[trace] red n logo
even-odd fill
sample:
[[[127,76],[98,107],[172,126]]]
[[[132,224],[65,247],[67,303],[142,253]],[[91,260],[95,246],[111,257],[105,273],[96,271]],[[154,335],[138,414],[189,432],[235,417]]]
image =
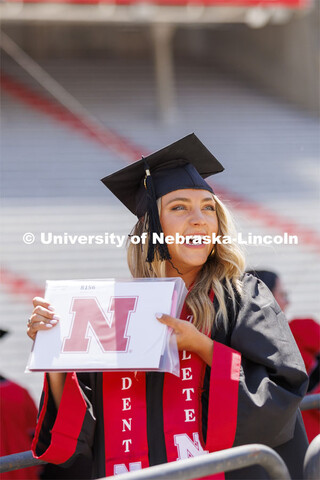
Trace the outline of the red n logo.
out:
[[[95,337],[102,351],[105,352],[115,351],[124,352],[128,350],[129,337],[126,335],[131,312],[135,312],[137,299],[136,297],[111,297],[110,304],[108,311],[108,317],[104,312],[95,297],[87,298],[74,298],[71,307],[71,312],[74,312],[70,335],[64,339],[62,350],[63,353],[70,352],[87,352],[91,340],[88,334],[89,328]]]

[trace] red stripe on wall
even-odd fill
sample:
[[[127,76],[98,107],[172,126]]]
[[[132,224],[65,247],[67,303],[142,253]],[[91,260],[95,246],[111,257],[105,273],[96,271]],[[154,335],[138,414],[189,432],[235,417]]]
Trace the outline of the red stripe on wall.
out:
[[[141,155],[145,153],[143,148],[130,142],[129,140],[114,132],[108,128],[94,123],[89,120],[79,117],[68,111],[65,107],[54,102],[17,81],[5,74],[1,74],[0,78],[1,86],[4,90],[18,100],[36,110],[49,116],[60,123],[62,123],[87,136],[118,155],[124,156],[126,160],[132,162],[141,158]]]
[[[23,277],[16,273],[3,268],[0,271],[0,275],[1,283],[6,290],[8,292],[14,295],[22,295],[27,297],[29,299],[38,296],[43,297],[44,293],[44,289],[38,286],[28,279]]]
[[[320,237],[319,233],[313,230],[309,229],[273,212],[269,211],[265,208],[257,203],[250,202],[242,197],[222,188],[214,186],[214,190],[218,197],[229,200],[233,209],[239,211],[247,217],[256,222],[261,222],[266,227],[274,230],[277,235],[288,233],[288,235],[294,235],[298,236],[298,244],[310,247],[312,247],[313,253],[320,254]],[[208,183],[213,183],[209,181]]]
[[[294,8],[306,6],[308,0],[194,0],[192,4],[199,5],[203,5],[208,7],[213,6],[225,6],[229,7],[238,6],[253,6],[257,5],[262,6],[278,6],[280,5],[289,8]],[[96,5],[101,3],[102,4],[131,5],[139,4],[140,0],[22,0],[22,3],[48,3],[81,4]],[[189,0],[149,0],[149,3],[157,5],[168,6],[185,6],[189,4]],[[9,3],[21,3],[21,0],[5,0]]]

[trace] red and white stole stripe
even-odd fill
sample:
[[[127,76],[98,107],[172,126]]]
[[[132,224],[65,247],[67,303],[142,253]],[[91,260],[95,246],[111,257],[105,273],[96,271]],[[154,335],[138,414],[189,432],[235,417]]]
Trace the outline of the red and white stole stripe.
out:
[[[169,375],[165,376],[163,396],[163,407],[164,429],[168,462],[184,459],[209,453],[232,447],[235,435],[237,422],[238,389],[241,359],[239,353],[225,346],[215,342],[210,382],[207,431],[207,438],[205,444],[202,435],[202,406],[201,401],[202,389],[205,366],[197,355],[185,351],[180,354],[181,370],[180,378]],[[221,480],[225,478],[224,473],[208,476],[205,480]]]
[[[105,444],[105,456],[106,476],[118,475],[118,474],[141,469],[149,466],[148,453],[147,430],[146,417],[147,419],[146,404],[146,377],[144,372],[107,372],[103,374],[103,398],[104,420]]]
[[[184,351],[179,353],[180,359],[180,378],[170,375],[165,376],[163,395],[163,407],[164,429],[168,462],[185,459],[209,453],[209,451],[204,444],[202,433],[202,404],[201,400],[203,383],[206,365],[199,356],[190,352]],[[184,305],[180,318],[187,321],[192,321],[192,315]],[[212,479],[219,480],[225,479],[224,474],[217,474],[206,478],[207,480]],[[213,293],[209,296],[213,302]]]

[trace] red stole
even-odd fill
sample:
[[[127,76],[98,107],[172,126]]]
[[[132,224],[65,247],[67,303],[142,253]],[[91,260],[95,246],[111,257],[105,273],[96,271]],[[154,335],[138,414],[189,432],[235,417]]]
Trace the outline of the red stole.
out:
[[[146,408],[146,377],[144,372],[107,372],[103,374],[103,399],[104,421],[105,443],[105,458],[106,476],[110,476],[135,470],[139,470],[149,466],[148,453],[147,431]]]
[[[170,374],[165,374],[163,393],[163,410],[164,432],[168,462],[205,454],[211,452],[232,447],[236,430],[237,418],[238,391],[241,357],[239,353],[224,345],[215,342],[211,372],[209,396],[207,440],[205,445],[202,436],[202,421],[201,396],[206,365],[197,355],[186,351],[180,352],[180,378]],[[122,372],[105,372],[103,378],[106,477],[147,467],[149,466],[148,456],[146,410],[146,382],[144,373]],[[193,319],[185,306],[180,318],[189,321]],[[224,479],[224,473],[205,478],[217,480]],[[213,291],[209,297],[213,300]]]

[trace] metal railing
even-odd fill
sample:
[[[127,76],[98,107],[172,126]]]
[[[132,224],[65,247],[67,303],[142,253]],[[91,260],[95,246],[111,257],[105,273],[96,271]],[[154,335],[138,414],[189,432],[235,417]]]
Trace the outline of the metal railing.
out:
[[[257,444],[251,444],[237,447],[188,459],[155,466],[121,475],[121,480],[190,480],[221,472],[231,471],[258,464],[262,466],[268,473],[271,480],[290,480],[291,478],[284,462],[278,454],[268,446]],[[31,451],[28,451],[0,458],[0,473],[47,463],[33,458]],[[116,477],[107,477],[109,480]]]
[[[311,394],[304,397],[300,405],[301,412],[302,411],[316,409],[320,409],[320,395],[319,393],[317,394]]]
[[[121,475],[121,480],[185,480],[200,479],[206,476],[222,472],[226,472],[258,464],[262,466],[267,472],[271,480],[290,480],[291,478],[285,463],[277,453],[269,447],[259,444],[253,444],[236,447],[196,457],[151,467],[138,471],[127,473]],[[109,480],[119,478],[118,477],[107,477],[103,480]]]
[[[225,472],[235,470],[257,464],[265,468],[271,479],[283,480],[290,480],[290,476],[286,466],[280,456],[273,450],[265,445],[255,444],[251,444],[212,453],[193,458],[147,468],[139,471],[122,474],[121,479],[126,480],[158,480],[189,480],[221,472]],[[8,456],[0,457],[0,473],[45,464],[46,462],[34,458],[31,451],[27,451],[14,454]],[[310,445],[305,456],[304,467],[304,480],[318,480],[320,477],[319,473],[320,469],[320,435],[318,435]],[[313,394],[304,398],[301,404],[301,410],[320,409],[320,394]],[[110,479],[114,477],[106,477]]]
[[[31,450],[6,456],[0,457],[0,473],[8,472],[11,471],[30,467],[40,465],[47,463],[40,460],[34,458]]]
[[[320,435],[317,435],[312,441],[307,450],[304,461],[303,471],[305,480],[319,480],[320,476]]]

